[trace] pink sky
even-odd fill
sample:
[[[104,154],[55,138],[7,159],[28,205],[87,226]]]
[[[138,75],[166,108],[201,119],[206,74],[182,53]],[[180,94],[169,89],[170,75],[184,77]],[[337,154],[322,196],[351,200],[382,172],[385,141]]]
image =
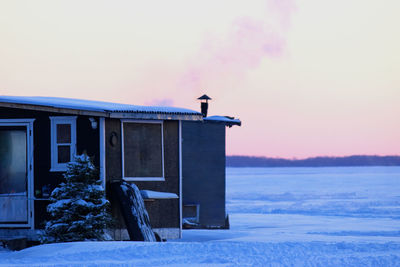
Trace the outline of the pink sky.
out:
[[[337,1],[313,0],[195,1],[174,0],[166,1],[65,1],[9,1],[0,3],[0,95],[41,95],[79,98],[148,105],[172,105],[199,110],[198,97],[205,93],[214,99],[210,103],[210,115],[229,115],[241,118],[244,126],[227,129],[227,154],[298,158],[322,155],[337,156],[357,154],[400,155],[400,26],[400,2],[395,0],[380,1],[370,0]]]

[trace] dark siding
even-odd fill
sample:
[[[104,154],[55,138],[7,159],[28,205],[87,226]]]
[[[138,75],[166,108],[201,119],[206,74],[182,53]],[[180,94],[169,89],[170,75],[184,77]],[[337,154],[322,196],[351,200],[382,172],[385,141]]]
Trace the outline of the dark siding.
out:
[[[50,172],[51,162],[51,143],[50,139],[51,135],[50,128],[50,121],[49,116],[70,116],[67,114],[61,114],[37,111],[8,108],[0,108],[0,118],[4,119],[13,118],[35,118],[33,130],[34,138],[34,189],[35,197],[41,198],[41,193],[44,186],[48,185],[52,191],[57,185],[63,181],[63,172]],[[78,153],[86,151],[89,156],[93,157],[95,165],[98,167],[99,157],[99,129],[93,130],[90,125],[89,117],[85,116],[78,116],[77,121],[77,149]],[[41,200],[35,200],[35,228],[39,229],[44,227],[44,221],[49,218],[45,207],[49,204],[49,201]]]
[[[42,190],[45,185],[49,186],[52,191],[63,179],[62,173],[54,172],[50,172],[51,164],[51,138],[50,121],[49,117],[57,114],[49,114],[44,112],[38,114],[34,123],[34,166],[35,164],[34,173],[34,185],[35,197],[40,198]],[[39,229],[44,227],[44,221],[49,219],[49,216],[46,210],[47,205],[51,202],[42,200],[35,201],[35,228]]]
[[[111,181],[116,180],[120,181],[122,179],[122,175],[121,140],[121,121],[118,119],[105,119],[105,135],[106,149],[105,154],[106,152],[106,176],[107,182]],[[116,143],[112,144],[111,140],[114,136]]]
[[[179,197],[179,129],[177,121],[164,121],[164,159],[165,181],[134,182],[140,190],[150,190],[176,193]],[[114,180],[122,180],[122,175],[121,129],[121,123],[119,119],[106,119],[106,164],[107,182]],[[178,199],[172,199],[170,200],[164,200],[146,201],[146,207],[150,217],[150,221],[153,228],[180,228],[180,212]],[[114,202],[112,206],[113,215],[120,218],[118,205]],[[112,135],[116,136],[117,144],[113,147],[110,141]]]
[[[200,204],[200,224],[206,227],[215,226],[225,226],[225,125],[220,123],[208,122],[191,122],[187,121],[182,123],[183,150],[182,148],[183,172],[183,204]]]
[[[116,197],[110,194],[111,190],[110,183],[112,181],[121,181],[122,179],[121,139],[121,121],[118,119],[109,119],[105,118],[105,136],[106,170],[107,196],[110,201],[112,215],[115,220],[115,228],[126,228],[122,218],[121,210]],[[111,142],[113,138],[114,142]]]
[[[85,116],[78,116],[77,121],[77,154],[79,155],[85,152],[91,157],[95,166],[99,166],[100,153],[99,146],[99,120],[97,117],[96,120],[98,125],[96,129],[92,129],[91,124],[89,117]]]

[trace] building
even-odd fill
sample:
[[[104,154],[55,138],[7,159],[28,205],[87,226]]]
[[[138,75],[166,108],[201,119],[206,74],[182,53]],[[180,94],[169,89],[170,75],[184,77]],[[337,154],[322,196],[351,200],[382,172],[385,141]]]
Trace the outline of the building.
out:
[[[194,122],[203,120],[201,113],[181,108],[140,106],[73,99],[46,97],[22,97],[0,96],[0,236],[25,236],[31,239],[37,238],[38,230],[43,229],[48,215],[46,211],[51,191],[61,182],[68,162],[77,154],[85,153],[93,158],[94,164],[100,169],[100,176],[111,204],[113,214],[118,220],[118,230],[114,233],[116,238],[126,239],[124,232],[124,223],[121,219],[119,205],[108,186],[114,181],[126,181],[135,183],[147,196],[145,202],[153,229],[163,238],[180,238],[182,231],[182,131],[184,122]]]

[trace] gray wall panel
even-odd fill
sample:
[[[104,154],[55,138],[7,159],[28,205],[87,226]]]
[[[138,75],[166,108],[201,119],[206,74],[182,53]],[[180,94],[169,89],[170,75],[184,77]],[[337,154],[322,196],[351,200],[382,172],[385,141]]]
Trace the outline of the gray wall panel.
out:
[[[208,122],[191,122],[187,121],[182,123],[183,148],[182,152],[183,164],[183,200],[184,204],[200,204],[200,224],[205,227],[220,226],[225,226],[225,125],[220,123]]]

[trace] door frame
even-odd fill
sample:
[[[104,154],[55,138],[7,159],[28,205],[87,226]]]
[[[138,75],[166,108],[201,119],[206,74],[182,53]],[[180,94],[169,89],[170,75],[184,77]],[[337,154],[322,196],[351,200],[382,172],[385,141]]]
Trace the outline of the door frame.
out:
[[[5,227],[10,228],[27,228],[34,229],[34,159],[33,128],[33,123],[36,119],[26,118],[22,118],[20,119],[0,119],[0,127],[5,126],[25,126],[27,130],[27,182],[28,186],[27,190],[28,190],[27,194],[28,208],[28,222],[25,224],[0,224],[0,229]]]

